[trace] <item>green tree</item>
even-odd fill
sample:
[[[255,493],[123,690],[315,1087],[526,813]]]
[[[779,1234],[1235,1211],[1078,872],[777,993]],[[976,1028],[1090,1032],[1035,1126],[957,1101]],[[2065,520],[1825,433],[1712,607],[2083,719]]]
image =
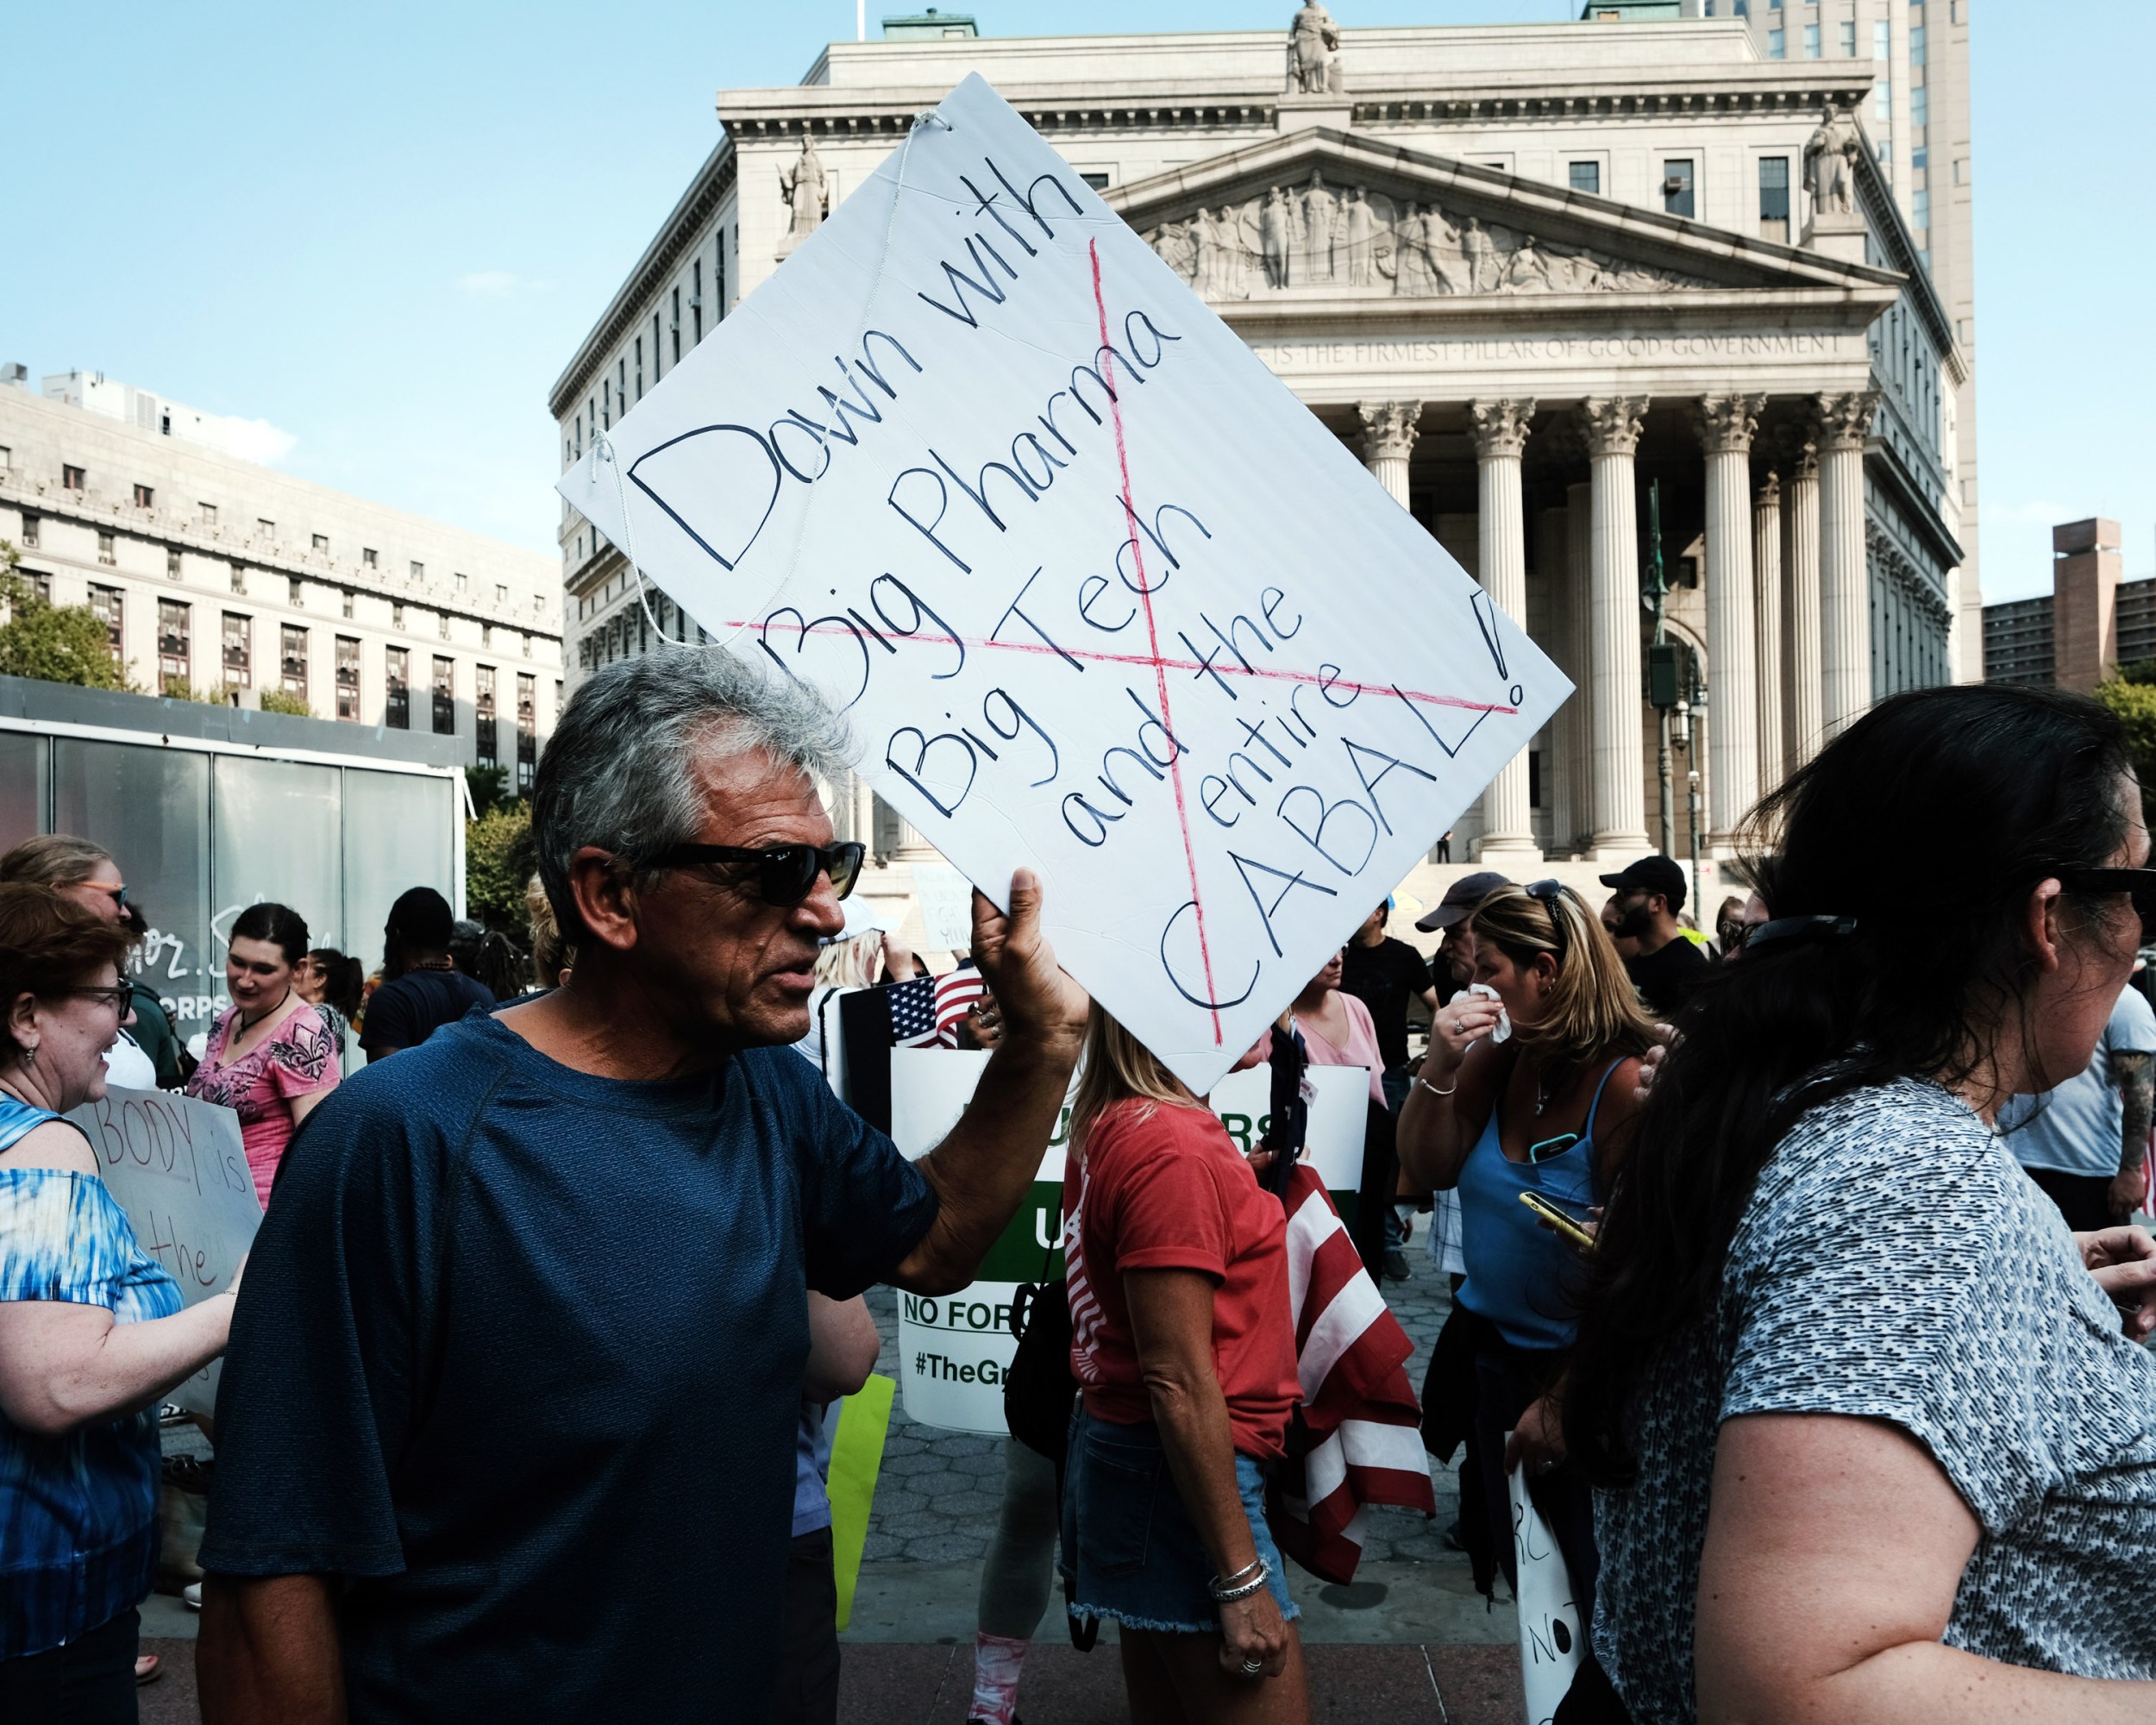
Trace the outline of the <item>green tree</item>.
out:
[[[529,806],[518,800],[499,801],[466,825],[466,902],[468,915],[488,928],[507,935],[522,949],[528,939],[528,920],[524,900],[525,885],[536,869],[536,856],[531,833]]]
[[[58,606],[43,598],[30,582],[15,573],[20,557],[12,544],[0,541],[0,603],[6,606],[8,620],[0,625],[0,674],[89,687],[124,690],[130,687],[122,667],[113,661],[106,624],[86,606]]]
[[[510,799],[510,773],[506,765],[497,762],[477,764],[466,769],[466,781],[475,812],[482,817]]]
[[[260,699],[260,706],[261,711],[303,717],[312,717],[311,709],[305,697],[275,687],[268,687],[262,691]]]
[[[2155,670],[2156,667],[2139,665],[2122,668],[2121,676],[2097,685],[2095,696],[2118,716],[2125,728],[2135,771],[2141,785],[2145,818],[2156,825],[2156,680],[2131,674]]]

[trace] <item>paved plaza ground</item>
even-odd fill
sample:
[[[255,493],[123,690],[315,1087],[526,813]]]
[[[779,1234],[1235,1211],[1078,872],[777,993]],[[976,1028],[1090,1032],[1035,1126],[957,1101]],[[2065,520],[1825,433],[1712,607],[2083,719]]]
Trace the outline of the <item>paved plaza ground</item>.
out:
[[[980,1565],[994,1529],[1002,1488],[1004,1439],[945,1432],[907,1419],[901,1397],[895,1403],[846,1648],[841,1716],[846,1725],[962,1725],[971,1690],[971,1653]],[[1494,1609],[1473,1591],[1466,1561],[1443,1537],[1457,1508],[1456,1480],[1451,1470],[1435,1470],[1436,1517],[1373,1509],[1363,1562],[1352,1585],[1329,1586],[1291,1566],[1291,1590],[1303,1609],[1315,1718],[1511,1725],[1520,1713],[1514,1614],[1501,1594]],[[1057,1600],[1029,1659],[1019,1704],[1028,1725],[1101,1725],[1126,1717],[1112,1629],[1089,1656],[1072,1650],[1062,1630]],[[197,1725],[192,1660],[196,1619],[175,1599],[156,1596],[143,1608],[145,1648],[166,1656],[167,1676],[141,1693],[144,1725]],[[1450,1303],[1445,1281],[1424,1254],[1419,1232],[1408,1251],[1412,1279],[1383,1284],[1387,1299],[1416,1346],[1409,1371],[1417,1387]],[[897,1377],[896,1295],[882,1288],[868,1296],[884,1340],[878,1371]]]

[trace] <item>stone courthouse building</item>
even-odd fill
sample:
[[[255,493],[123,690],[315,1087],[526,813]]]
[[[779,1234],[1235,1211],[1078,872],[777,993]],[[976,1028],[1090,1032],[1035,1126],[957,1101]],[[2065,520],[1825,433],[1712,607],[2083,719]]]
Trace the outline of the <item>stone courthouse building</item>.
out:
[[[1502,864],[1639,855],[1663,834],[1658,744],[1674,718],[1676,805],[1694,771],[1703,854],[1716,854],[1746,808],[1837,724],[1890,692],[1982,675],[1981,615],[1963,505],[1973,497],[1965,191],[1953,252],[1933,253],[1927,147],[1959,99],[1958,186],[1965,171],[1965,0],[1865,0],[1713,8],[1703,0],[1618,0],[1567,24],[1355,29],[1313,3],[1271,28],[1224,34],[994,39],[955,14],[888,21],[882,41],[831,44],[796,86],[721,91],[723,136],[553,389],[564,465],[702,337],[969,71],[989,79],[1563,666],[1580,692],[1460,823],[1453,855]],[[573,515],[563,524],[571,677],[655,643],[621,555]],[[917,844],[894,815],[857,792],[839,819],[902,862]],[[1651,652],[1656,570],[1670,654]],[[1688,807],[1675,806],[1673,850],[1690,849]],[[1942,111],[1915,100],[1929,60]],[[693,630],[661,596],[658,627]]]

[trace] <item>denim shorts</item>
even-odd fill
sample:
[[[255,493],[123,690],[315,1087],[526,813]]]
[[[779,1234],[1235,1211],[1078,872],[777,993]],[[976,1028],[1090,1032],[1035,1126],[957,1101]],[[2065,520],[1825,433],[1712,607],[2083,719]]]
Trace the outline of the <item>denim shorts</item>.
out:
[[[1218,1634],[1221,1626],[1208,1584],[1216,1570],[1178,1493],[1156,1425],[1112,1425],[1086,1414],[1081,1402],[1073,1417],[1065,1477],[1059,1569],[1069,1584],[1070,1615],[1108,1619],[1130,1628],[1151,1631]],[[1285,1620],[1300,1615],[1288,1594],[1282,1557],[1266,1526],[1260,1465],[1240,1452],[1236,1457],[1237,1483],[1257,1552],[1270,1570],[1269,1587]]]

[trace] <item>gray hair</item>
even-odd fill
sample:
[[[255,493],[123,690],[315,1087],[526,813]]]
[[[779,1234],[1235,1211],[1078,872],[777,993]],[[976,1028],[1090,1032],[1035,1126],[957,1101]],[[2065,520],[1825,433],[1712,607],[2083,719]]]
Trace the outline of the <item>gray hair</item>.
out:
[[[93,842],[75,835],[58,834],[34,835],[0,857],[0,883],[27,882],[58,889],[78,885],[88,880],[102,866],[115,862],[110,852]]]
[[[726,756],[758,749],[818,780],[834,781],[843,767],[849,737],[844,721],[812,688],[790,678],[768,677],[720,647],[639,656],[605,668],[580,686],[561,715],[538,768],[533,794],[532,826],[540,876],[564,938],[573,940],[585,932],[570,887],[572,859],[586,845],[604,849],[636,869],[642,860],[694,837],[703,813],[693,769],[698,756]],[[639,884],[656,873],[638,869]]]

